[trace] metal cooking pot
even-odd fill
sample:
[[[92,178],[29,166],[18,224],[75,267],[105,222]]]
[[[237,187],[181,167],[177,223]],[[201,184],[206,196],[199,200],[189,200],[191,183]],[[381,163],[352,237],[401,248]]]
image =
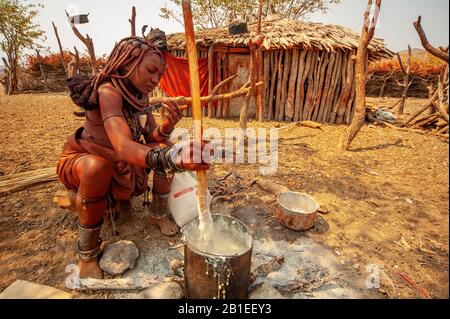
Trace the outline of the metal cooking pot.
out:
[[[318,209],[321,207],[316,201],[309,196],[301,193],[288,191],[279,194],[277,200],[276,217],[280,223],[290,229],[297,231],[304,231],[312,228],[315,224]]]

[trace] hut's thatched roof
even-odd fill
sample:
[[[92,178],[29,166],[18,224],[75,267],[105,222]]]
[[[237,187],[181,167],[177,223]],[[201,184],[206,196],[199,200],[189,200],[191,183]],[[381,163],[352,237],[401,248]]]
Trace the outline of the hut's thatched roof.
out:
[[[309,49],[315,48],[322,50],[333,51],[339,49],[356,49],[359,44],[359,35],[350,29],[339,25],[330,25],[319,23],[311,23],[271,16],[262,21],[261,32],[265,37],[262,47],[264,50],[285,48],[283,49],[298,47]],[[229,35],[228,27],[201,30],[196,32],[196,40],[199,47],[208,47],[212,44],[217,46],[234,47],[247,47],[249,40],[256,34],[256,23],[248,23],[248,33],[233,35]],[[370,56],[371,60],[382,58],[388,58],[393,56],[393,52],[386,48],[382,39],[374,38],[369,46]],[[168,42],[170,50],[179,49],[184,49],[185,45],[185,37],[184,33],[177,33],[168,35]]]

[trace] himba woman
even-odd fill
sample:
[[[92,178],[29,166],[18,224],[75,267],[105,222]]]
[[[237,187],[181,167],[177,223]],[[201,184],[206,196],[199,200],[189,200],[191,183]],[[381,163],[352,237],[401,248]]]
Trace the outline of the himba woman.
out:
[[[159,126],[157,125],[148,102],[148,94],[157,86],[166,66],[162,53],[155,45],[153,41],[137,37],[128,37],[117,43],[101,71],[91,78],[75,77],[67,80],[73,102],[86,110],[86,119],[83,126],[69,136],[57,165],[57,171],[60,181],[69,189],[77,192],[76,207],[78,215],[78,249],[80,277],[102,278],[102,272],[97,262],[101,251],[100,231],[106,209],[115,201],[128,200],[133,196],[143,194],[147,189],[147,176],[150,171],[154,171],[152,193],[152,200],[149,219],[151,224],[158,225],[162,233],[170,236],[176,234],[178,230],[166,207],[172,173],[186,170],[204,170],[209,168],[209,159],[202,159],[200,163],[194,163],[194,152],[202,152],[208,144],[204,143],[194,149],[193,143],[189,148],[180,149],[173,146],[168,140],[176,124],[182,116],[179,106],[173,103],[164,104],[165,113]]]

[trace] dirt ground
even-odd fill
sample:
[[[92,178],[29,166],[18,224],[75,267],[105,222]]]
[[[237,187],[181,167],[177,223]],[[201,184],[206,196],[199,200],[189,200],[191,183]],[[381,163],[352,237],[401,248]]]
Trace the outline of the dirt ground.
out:
[[[366,266],[377,265],[380,270],[381,293],[386,298],[421,298],[417,289],[404,278],[425,289],[432,298],[449,298],[448,282],[449,216],[448,204],[449,152],[448,142],[437,137],[366,125],[352,145],[352,151],[343,153],[337,150],[337,142],[346,127],[324,125],[321,130],[293,126],[279,131],[279,161],[277,174],[263,178],[288,186],[292,190],[308,193],[330,212],[320,217],[326,227],[324,231],[313,230],[296,235],[306,236],[324,245],[339,258],[341,264],[360,273],[361,277],[367,276]],[[0,195],[0,292],[17,279],[33,281],[60,288],[64,288],[65,266],[75,259],[76,219],[71,212],[57,208],[53,203],[53,194],[63,187],[57,182],[38,185],[22,191]],[[12,174],[55,165],[67,135],[83,124],[71,114],[75,108],[67,95],[32,94],[32,95],[0,96],[0,175]],[[132,225],[122,234],[135,242],[141,250],[146,242],[156,236],[157,230],[152,226],[145,226],[145,218],[138,200],[134,201]],[[209,174],[211,181],[233,171],[249,181],[258,176],[258,164],[215,164]],[[237,119],[217,120],[205,119],[205,127],[238,127]],[[260,123],[250,120],[249,127],[279,127],[287,124],[272,122]],[[369,104],[387,106],[394,105],[395,99],[369,99]],[[410,99],[406,108],[406,116],[420,106],[423,100]],[[191,127],[191,120],[183,119],[179,127]],[[265,201],[269,208],[273,208],[276,200],[270,199]],[[166,241],[167,248],[178,239],[172,238]],[[255,194],[251,188],[247,193]]]

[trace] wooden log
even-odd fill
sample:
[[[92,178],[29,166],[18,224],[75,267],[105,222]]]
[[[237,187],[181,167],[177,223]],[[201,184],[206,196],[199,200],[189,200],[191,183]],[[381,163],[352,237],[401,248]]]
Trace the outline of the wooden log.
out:
[[[328,52],[324,52],[322,56],[323,61],[322,65],[320,69],[319,81],[318,82],[318,87],[315,99],[313,111],[312,118],[313,121],[317,121],[319,115],[321,103],[323,95],[325,82],[326,72],[329,62],[330,58],[330,54]]]
[[[48,168],[40,169],[22,173],[14,174],[10,175],[0,176],[0,194],[2,193],[11,192],[26,188],[40,183],[54,181],[58,179],[55,168],[53,166]]]
[[[300,100],[301,93],[300,91],[304,90],[304,86],[305,82],[304,83],[303,75],[305,72],[305,59],[307,51],[303,49],[300,49],[299,63],[297,75],[297,79],[295,92],[294,111],[294,122],[297,122],[299,119],[299,115],[301,107],[301,104],[303,104],[303,100],[304,99]]]
[[[411,67],[411,60],[412,54],[411,47],[412,46],[408,45],[408,52],[406,64],[406,68],[403,62],[399,53],[398,51],[397,54],[397,58],[401,69],[403,74],[403,83],[397,82],[398,85],[403,88],[400,103],[398,107],[398,113],[402,115],[404,111],[404,107],[406,102],[408,91],[413,81],[413,80],[410,81],[409,79]]]
[[[263,77],[264,85],[264,103],[263,107],[264,107],[263,111],[264,119],[268,118],[269,99],[270,83],[270,76],[271,72],[273,72],[272,68],[272,64],[271,55],[270,51],[264,51],[264,73]]]
[[[229,56],[228,52],[223,54],[222,63],[222,78],[225,79],[229,77]],[[230,99],[224,99],[222,103],[222,117],[226,118],[230,117]],[[230,91],[230,85],[229,82],[225,87],[226,92]]]
[[[152,286],[161,282],[155,278],[156,279],[138,278],[140,279],[132,278],[101,279],[89,278],[84,278],[72,283],[72,286],[67,287],[70,289],[85,290],[94,290],[92,291],[101,290],[140,290],[148,288]]]
[[[355,68],[356,72],[355,78],[356,84],[356,103],[355,114],[351,124],[346,132],[342,137],[339,144],[341,150],[348,151],[351,143],[357,135],[361,129],[366,117],[366,95],[367,71],[369,52],[368,46],[373,38],[378,20],[382,0],[376,0],[371,22],[370,19],[370,12],[373,4],[373,0],[368,0],[368,4],[364,16],[363,29],[361,34],[357,52]]]
[[[328,123],[332,109],[333,105],[333,100],[335,95],[338,82],[338,77],[339,77],[342,59],[342,51],[338,50],[336,53],[334,66],[332,71],[330,85],[325,102],[324,110],[323,115],[321,121],[322,122]]]
[[[281,103],[279,109],[278,117],[278,121],[284,121],[285,111],[285,107],[287,99],[288,89],[289,77],[289,73],[291,64],[292,54],[293,49],[288,49],[290,50],[286,50],[283,68],[282,86],[280,87],[282,88],[281,95]]]
[[[435,121],[439,118],[439,113],[436,113],[429,115],[415,121],[409,125],[413,128],[417,128],[425,126]]]
[[[223,62],[223,54],[219,54],[216,66],[216,75],[217,77],[216,81],[218,82],[223,81],[224,77],[223,76],[223,66],[222,68]],[[216,117],[218,118],[222,118],[223,116],[223,107],[224,103],[223,101],[219,101],[217,102]]]
[[[311,103],[314,86],[314,80],[313,76],[318,62],[318,51],[316,50],[311,52],[311,59],[310,66],[307,79],[307,87],[305,101],[303,106],[302,115],[302,120],[308,120],[309,116],[309,110]]]
[[[311,64],[311,60],[314,53],[308,50],[304,49],[301,52],[300,63],[298,75],[296,95],[295,104],[295,108],[294,121],[298,121],[303,119],[303,109],[305,97],[305,82],[310,70]]]
[[[437,90],[436,90],[429,100],[425,103],[424,104],[420,109],[410,116],[410,118],[401,126],[407,126],[412,122],[426,110],[433,107],[433,101],[434,101],[438,98],[438,94]]]
[[[308,120],[312,120],[313,119],[314,111],[316,104],[319,88],[319,81],[320,81],[322,65],[324,64],[325,60],[324,56],[326,52],[324,51],[320,51],[318,56],[319,62],[313,76],[314,80],[313,79],[314,84],[313,93],[311,102],[309,110]]]
[[[286,106],[285,115],[291,122],[294,117],[295,103],[295,98],[296,82],[298,74],[298,70],[300,53],[298,49],[293,49],[292,56],[292,61],[289,76],[289,80],[287,98]]]
[[[449,126],[447,123],[447,125],[441,128],[437,131],[437,133],[442,134],[444,134],[448,132],[449,130]]]
[[[356,93],[356,86],[354,80],[353,82],[350,98],[346,108],[345,118],[345,122],[346,124],[350,124],[352,119],[355,108],[355,102],[354,104]]]
[[[275,90],[278,76],[278,70],[279,50],[275,50],[271,52],[271,69],[270,86],[268,102],[268,114],[267,116],[268,120],[272,120],[274,115],[275,108],[274,101]]]
[[[329,118],[330,123],[335,124],[336,122],[338,110],[339,110],[342,93],[343,90],[345,86],[346,75],[348,66],[348,51],[343,53],[342,57],[342,61],[340,73],[339,75],[340,79],[339,80],[341,84],[341,88],[339,91],[338,99],[336,101],[336,97],[335,95],[335,100],[333,104],[333,109],[330,115],[330,120]]]
[[[311,120],[313,108],[314,106],[315,96],[317,92],[317,88],[318,76],[319,70],[323,61],[321,58],[322,51],[316,51],[316,56],[314,60],[313,61],[311,77],[311,81],[310,83],[308,79],[308,87],[307,100],[305,104],[306,112],[304,115],[306,114],[306,120]],[[309,90],[309,87],[311,87],[311,90]]]
[[[278,195],[282,193],[290,191],[291,190],[287,187],[283,185],[278,184],[272,181],[266,180],[256,180],[256,185],[261,189],[267,192],[271,193],[275,195]]]
[[[328,96],[328,93],[330,89],[330,85],[332,78],[333,69],[336,58],[336,52],[330,52],[329,55],[329,60],[328,65],[325,72],[325,79],[323,89],[322,96],[319,107],[318,115],[316,120],[320,122],[322,120],[325,110],[326,101]]]
[[[354,83],[354,59],[352,59],[353,53],[352,51],[349,51],[348,54],[346,74],[345,81],[342,88],[338,111],[337,113],[336,124],[341,124],[343,123],[346,110],[349,100],[351,93],[352,87]]]
[[[260,87],[256,88],[256,103],[255,118],[259,121],[263,121],[264,119],[264,87]],[[263,81],[264,64],[263,66],[263,52],[259,47],[256,52],[256,70],[257,76],[256,82]]]
[[[213,44],[209,46],[208,53],[208,91],[210,95],[214,87],[214,46]],[[209,101],[208,106],[208,117],[212,118],[215,117],[215,112],[214,103]]]
[[[278,71],[277,81],[277,85],[275,101],[275,105],[273,117],[274,120],[278,120],[279,110],[281,102],[281,94],[283,83],[282,84],[283,78],[283,61],[285,54],[286,51],[282,50],[279,50],[278,64],[277,69],[278,67],[277,73]]]

